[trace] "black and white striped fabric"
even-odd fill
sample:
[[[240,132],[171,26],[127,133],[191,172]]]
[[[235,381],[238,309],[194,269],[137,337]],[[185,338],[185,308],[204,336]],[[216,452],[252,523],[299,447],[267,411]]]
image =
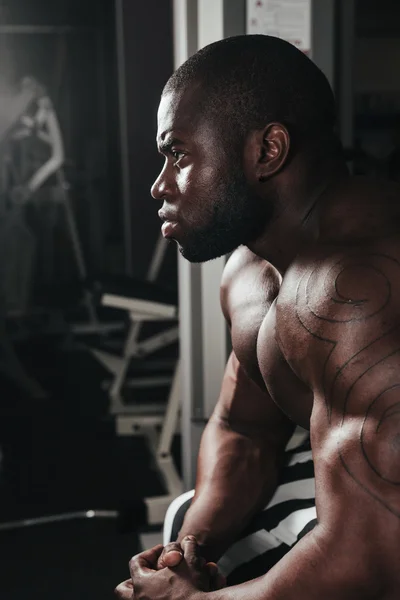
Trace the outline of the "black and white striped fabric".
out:
[[[266,573],[309,531],[314,527],[317,521],[315,502],[315,489],[314,470],[309,435],[296,433],[288,445],[286,465],[282,471],[278,487],[272,499],[266,508],[254,517],[241,536],[220,559],[219,566],[222,573],[227,577],[228,585],[233,585],[256,578]],[[164,525],[164,545],[177,539],[185,515],[191,503],[194,494],[193,490],[177,498],[168,509]]]

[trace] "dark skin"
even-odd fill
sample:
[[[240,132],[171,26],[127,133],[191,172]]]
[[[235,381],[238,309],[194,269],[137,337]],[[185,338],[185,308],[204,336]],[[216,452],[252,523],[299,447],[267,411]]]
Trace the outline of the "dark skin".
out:
[[[280,411],[267,392],[257,364],[256,351],[257,333],[265,315],[279,291],[280,275],[267,263],[257,257],[243,246],[233,253],[226,266],[221,289],[221,304],[230,329],[234,349],[228,361],[223,380],[219,399],[203,435],[199,454],[195,495],[194,500],[185,518],[178,542],[191,532],[196,538],[200,546],[201,555],[208,560],[217,561],[248,523],[251,518],[268,503],[276,489],[278,476],[285,448],[295,425]],[[171,544],[166,548],[167,552],[176,545]]]
[[[232,342],[235,351],[230,356],[223,379],[219,399],[203,435],[199,454],[195,498],[187,514],[177,543],[168,544],[158,558],[154,568],[160,569],[179,564],[183,556],[180,544],[190,531],[194,533],[198,543],[201,555],[213,570],[215,563],[245,526],[254,514],[268,503],[277,487],[277,479],[285,446],[293,431],[294,425],[277,407],[267,392],[257,363],[256,352],[256,342],[258,331],[266,313],[279,292],[281,278],[275,269],[246,248],[242,246],[232,254],[225,268],[221,289],[221,305],[231,332]],[[133,590],[132,581],[128,580],[119,586],[118,593],[124,599],[131,599]],[[214,577],[213,585],[224,586],[224,578]]]
[[[250,189],[263,202],[273,204],[273,215],[258,238],[246,241],[249,250],[274,267],[283,278],[279,293],[267,309],[252,344],[243,344],[243,337],[232,330],[234,349],[246,375],[262,390],[250,352],[254,352],[266,392],[262,392],[268,406],[270,397],[279,413],[310,429],[316,474],[316,498],[318,525],[306,536],[265,576],[241,585],[214,591],[204,591],[196,582],[197,571],[184,548],[184,559],[172,577],[169,567],[145,576],[135,563],[130,566],[134,584],[140,592],[134,597],[167,600],[208,597],[217,600],[329,599],[392,600],[400,596],[400,586],[398,541],[400,532],[400,476],[399,465],[400,411],[400,225],[399,188],[390,184],[380,184],[350,177],[340,158],[325,158],[316,170],[308,152],[298,152],[289,162],[290,136],[283,124],[271,123],[262,130],[249,133],[243,147],[243,170]],[[190,89],[186,98],[163,98],[159,113],[159,141],[169,129],[179,130],[183,143],[174,147],[175,156],[166,155],[166,165],[153,189],[153,196],[164,201],[164,213],[171,210],[180,224],[170,232],[179,244],[190,243],[190,227],[208,214],[202,203],[212,202],[212,178],[225,171],[221,140],[213,138],[212,128],[190,126]],[[206,508],[195,518],[199,495],[185,521],[183,534],[191,533],[199,539],[194,551],[217,558],[225,548],[222,533],[215,536],[200,525]],[[276,449],[272,463],[278,464],[282,446],[273,439]],[[239,400],[240,425],[245,421],[245,408]],[[281,445],[291,430],[282,427]],[[264,495],[257,489],[253,509]],[[182,568],[193,574],[189,586]],[[247,521],[239,508],[240,527]],[[266,439],[273,428],[265,424]],[[244,302],[249,288],[243,289]],[[262,440],[262,433],[251,438]]]

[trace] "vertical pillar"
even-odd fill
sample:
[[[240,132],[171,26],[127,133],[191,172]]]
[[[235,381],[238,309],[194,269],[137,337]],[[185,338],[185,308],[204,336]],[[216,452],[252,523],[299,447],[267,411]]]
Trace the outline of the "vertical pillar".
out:
[[[226,324],[220,306],[220,284],[226,261],[223,257],[201,265],[202,277],[202,319],[203,325],[202,329],[203,361],[203,390],[204,396],[201,416],[206,419],[210,417],[219,395],[223,375],[227,359],[227,347]],[[224,0],[198,0],[198,44],[200,48],[224,38]]]
[[[179,257],[179,281],[181,337],[182,385],[183,398],[182,403],[183,466],[185,486],[189,488],[194,486],[199,442],[204,426],[214,407],[218,397],[228,352],[226,328],[220,306],[219,297],[220,282],[225,263],[223,258],[200,265],[192,265]],[[175,44],[175,66],[177,67],[199,48],[228,36],[246,33],[246,0],[174,0]],[[314,0],[312,20],[312,57],[325,73],[332,84],[334,83],[335,59],[334,51],[335,27],[334,10],[335,0]]]
[[[181,372],[182,414],[182,460],[183,476],[186,488],[193,487],[196,465],[196,454],[202,432],[201,413],[203,394],[202,320],[201,299],[201,265],[192,265],[179,256],[178,263],[179,296],[180,312],[180,350]],[[176,69],[198,49],[198,13],[197,0],[174,0],[174,60]]]
[[[226,326],[220,306],[219,295],[220,283],[226,260],[222,258],[200,265],[192,265],[179,256],[179,280],[182,376],[182,416],[183,468],[185,484],[188,489],[194,485],[199,442],[206,422],[214,407],[218,397],[227,358],[227,343]],[[175,61],[176,68],[198,49],[224,37],[224,20],[226,0],[174,0],[174,13]]]

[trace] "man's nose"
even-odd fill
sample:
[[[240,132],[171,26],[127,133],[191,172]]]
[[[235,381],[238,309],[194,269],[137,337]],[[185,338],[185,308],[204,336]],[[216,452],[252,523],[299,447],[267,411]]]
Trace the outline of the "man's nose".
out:
[[[163,169],[152,186],[151,189],[151,193],[152,197],[156,200],[161,200],[170,193],[171,189],[170,183],[168,181],[166,174],[166,169]]]

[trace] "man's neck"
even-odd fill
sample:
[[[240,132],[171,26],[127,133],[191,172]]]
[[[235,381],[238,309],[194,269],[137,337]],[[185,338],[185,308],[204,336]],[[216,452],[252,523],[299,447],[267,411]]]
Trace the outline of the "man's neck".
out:
[[[329,169],[311,183],[305,178],[300,182],[293,182],[293,189],[296,189],[296,195],[291,191],[279,195],[279,204],[276,217],[267,227],[266,231],[248,246],[251,251],[271,263],[283,276],[296,257],[302,249],[318,239],[321,209],[337,194],[338,190],[349,176],[347,168],[340,163]]]

